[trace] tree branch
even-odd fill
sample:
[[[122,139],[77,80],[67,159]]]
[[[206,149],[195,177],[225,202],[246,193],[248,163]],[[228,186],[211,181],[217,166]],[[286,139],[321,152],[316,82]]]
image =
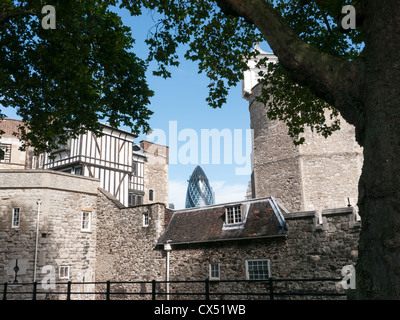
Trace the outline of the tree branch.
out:
[[[11,10],[3,8],[0,8],[0,28],[4,28],[11,19],[17,17],[22,17],[30,15],[37,15],[37,14],[34,9],[23,10],[19,10],[15,9]]]
[[[217,4],[223,3],[224,7],[251,22],[261,31],[274,53],[278,56],[279,60],[282,65],[291,75],[294,80],[301,85],[309,87],[312,92],[318,97],[323,99],[328,103],[336,107],[342,114],[348,122],[355,124],[357,116],[354,111],[354,107],[355,101],[359,98],[357,92],[354,88],[357,78],[357,64],[354,62],[345,61],[339,58],[321,52],[316,48],[308,44],[299,38],[275,9],[270,4],[263,0],[219,0]]]

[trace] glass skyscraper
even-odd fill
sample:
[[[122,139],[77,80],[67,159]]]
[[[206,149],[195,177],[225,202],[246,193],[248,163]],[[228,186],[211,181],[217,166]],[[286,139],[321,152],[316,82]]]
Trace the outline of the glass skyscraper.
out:
[[[214,196],[206,175],[201,167],[197,166],[194,170],[188,182],[188,187],[186,197],[186,203],[185,208],[199,207],[214,204]]]

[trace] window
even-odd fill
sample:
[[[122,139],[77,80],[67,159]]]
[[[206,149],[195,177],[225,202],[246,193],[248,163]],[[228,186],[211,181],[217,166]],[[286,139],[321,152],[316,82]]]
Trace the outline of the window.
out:
[[[91,212],[89,211],[83,211],[81,217],[81,231],[90,231],[91,219]]]
[[[226,207],[226,224],[230,225],[233,224],[237,224],[242,222],[242,213],[241,206],[239,205],[237,206]]]
[[[132,193],[129,193],[128,196],[128,206],[134,206],[136,203],[136,195]]]
[[[75,167],[74,170],[74,174],[77,175],[82,175],[83,171],[83,168],[81,167]]]
[[[153,190],[149,190],[149,201],[153,201],[153,192],[154,194]]]
[[[269,279],[270,273],[269,259],[255,259],[253,260],[246,260],[246,279],[251,280],[264,280]]]
[[[132,168],[132,174],[133,176],[137,176],[137,162],[133,161]]]
[[[142,195],[138,195],[134,193],[129,193],[128,196],[128,206],[132,206],[141,205],[142,203]]]
[[[11,162],[11,145],[7,144],[0,144],[0,162]]]
[[[69,279],[70,275],[70,266],[60,266],[59,269],[59,279]]]
[[[212,280],[220,280],[220,264],[218,263],[210,263],[209,266],[209,279]]]
[[[149,225],[149,215],[148,213],[144,213],[143,216],[143,225],[144,227],[148,227]]]
[[[20,224],[20,208],[13,208],[12,217],[12,228],[19,228]]]
[[[6,148],[7,147],[0,146],[0,161],[5,160]]]

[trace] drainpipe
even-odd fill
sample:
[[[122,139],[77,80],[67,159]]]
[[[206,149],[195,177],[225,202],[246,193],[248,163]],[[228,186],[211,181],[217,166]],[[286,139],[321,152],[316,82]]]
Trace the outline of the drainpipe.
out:
[[[172,249],[170,244],[168,243],[172,240],[168,240],[164,245],[164,250],[165,250],[167,255],[166,258],[166,282],[167,280],[166,286],[167,300],[169,300],[169,282],[170,264],[170,252]]]
[[[36,201],[38,206],[37,213],[36,229],[36,233],[35,250],[35,254],[34,269],[34,273],[33,282],[36,282],[36,276],[37,260],[38,246],[39,228],[40,209],[41,207],[41,201],[40,199]]]

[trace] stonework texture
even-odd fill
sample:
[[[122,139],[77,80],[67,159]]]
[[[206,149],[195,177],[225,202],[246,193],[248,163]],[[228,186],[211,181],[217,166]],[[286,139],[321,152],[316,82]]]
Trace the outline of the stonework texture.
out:
[[[114,286],[111,290],[121,292],[151,292],[151,280],[165,280],[165,263],[164,252],[154,249],[159,237],[163,231],[165,205],[160,203],[151,204],[129,208],[124,208],[115,204],[112,200],[112,196],[103,191],[99,193],[98,202],[97,233],[96,282],[115,281],[149,281],[149,284],[138,284]],[[151,295],[133,296],[118,297],[121,299],[150,299]],[[143,214],[148,215],[148,226],[143,226]],[[96,291],[106,292],[104,286],[98,285]]]
[[[6,160],[0,160],[0,169],[25,169],[30,167],[32,159],[33,149],[28,146],[26,151],[22,151],[19,149],[22,145],[22,144],[19,138],[19,131],[18,127],[24,124],[22,121],[10,119],[4,119],[0,121],[0,130],[5,131],[0,137],[0,146],[7,146],[10,150]]]
[[[111,299],[151,299],[152,280],[163,281],[167,279],[167,253],[158,241],[165,230],[166,224],[174,213],[161,202],[127,208],[106,191],[98,188],[99,180],[46,170],[1,170],[0,175],[0,281],[10,283],[9,287],[13,292],[32,290],[23,286],[10,286],[17,276],[18,283],[32,283],[33,279],[36,236],[37,200],[41,198],[41,205],[38,243],[37,280],[39,285],[48,274],[41,271],[44,266],[51,266],[54,270],[55,281],[60,282],[54,289],[42,290],[37,299],[65,299],[66,295],[52,295],[53,290],[66,292],[66,281],[80,282],[72,285],[72,291],[92,292],[97,294],[73,294],[70,299],[105,299],[106,281],[121,282],[111,286]],[[246,280],[245,262],[249,259],[268,259],[270,264],[270,276],[275,279],[290,278],[309,278],[332,277],[336,279],[341,278],[341,268],[346,265],[354,265],[357,258],[357,245],[360,226],[353,208],[329,210],[285,213],[287,234],[259,239],[233,240],[173,245],[169,255],[169,280],[174,281],[202,281],[209,277],[209,264],[220,263],[220,280]],[[211,280],[209,291],[226,293],[211,296],[210,299],[269,299],[261,295],[251,295],[247,293],[267,293],[267,283],[227,283]],[[204,282],[170,283],[169,290],[171,299],[204,299]],[[329,284],[280,283],[275,290],[320,290],[343,292],[339,280]],[[20,228],[11,228],[12,210],[15,206],[21,209]],[[82,211],[91,213],[90,230],[82,231]],[[166,299],[167,287],[165,283],[157,283],[157,299]],[[69,266],[70,273],[67,279],[60,278],[63,266]],[[30,299],[31,295],[7,295],[11,299]],[[200,293],[194,296],[180,296],[179,292]],[[20,270],[16,275],[13,269],[18,260]],[[131,294],[122,295],[115,292]]]
[[[342,207],[348,205],[348,198],[353,206],[357,205],[358,191],[358,182],[362,167],[363,159],[362,149],[355,140],[355,128],[341,119],[341,130],[334,133],[327,139],[308,128],[304,131],[305,143],[296,147],[287,133],[287,127],[283,122],[276,120],[270,120],[267,116],[267,110],[265,105],[255,100],[260,91],[260,84],[252,88],[252,94],[248,97],[251,122],[251,127],[254,131],[253,156],[253,196],[256,198],[273,196],[285,206],[289,211],[320,210],[329,208]]]
[[[220,263],[220,280],[242,280],[246,279],[245,261],[252,259],[268,259],[270,263],[270,276],[275,279],[304,278],[308,279],[321,278],[341,278],[341,269],[346,265],[354,265],[357,259],[357,250],[359,231],[359,225],[352,223],[354,216],[351,209],[327,213],[323,213],[323,224],[318,226],[315,222],[315,212],[308,212],[300,214],[288,214],[286,220],[288,232],[286,236],[253,240],[228,241],[198,244],[179,245],[173,246],[170,256],[170,262],[171,268],[170,279],[174,281],[193,280],[203,280],[209,277],[209,263]],[[222,292],[226,294],[210,296],[214,299],[268,299],[268,296],[247,295],[244,293],[268,293],[268,286],[264,284],[249,283],[226,283],[212,280],[210,287],[210,292]],[[316,290],[345,293],[339,281],[327,283],[300,283],[294,282],[276,283],[275,292],[287,290],[292,291]],[[171,286],[171,292],[202,292],[197,298],[204,298],[204,283],[184,284],[179,283]],[[229,293],[243,293],[243,295],[229,295]],[[182,299],[182,296],[174,296],[174,299]],[[298,299],[303,297],[293,297]]]
[[[12,270],[17,260],[25,266],[17,274],[18,283],[33,283],[34,272],[35,251],[37,247],[36,281],[40,283],[48,273],[42,273],[42,267],[48,265],[52,267],[55,275],[55,281],[64,281],[58,278],[61,266],[70,266],[70,280],[75,282],[88,281],[94,281],[95,264],[96,220],[96,209],[98,180],[79,177],[57,172],[40,170],[0,170],[0,242],[0,281],[13,283],[15,279],[15,274]],[[91,218],[90,228],[87,232],[81,230],[82,211],[90,212]],[[12,216],[13,208],[20,208],[20,225],[17,229],[12,227]],[[39,228],[38,239],[36,247],[36,226],[38,214],[37,200],[41,200],[39,219]],[[13,289],[17,291],[29,291],[33,289],[21,286]],[[81,291],[82,287],[76,286],[74,291]],[[57,289],[66,290],[65,286]],[[46,298],[52,298],[48,294]]]
[[[155,203],[159,202],[168,205],[168,147],[146,141],[141,141],[140,144],[146,157],[146,161],[144,167],[144,182],[145,196],[143,202],[145,204]],[[150,190],[152,190],[152,200],[150,197]]]

